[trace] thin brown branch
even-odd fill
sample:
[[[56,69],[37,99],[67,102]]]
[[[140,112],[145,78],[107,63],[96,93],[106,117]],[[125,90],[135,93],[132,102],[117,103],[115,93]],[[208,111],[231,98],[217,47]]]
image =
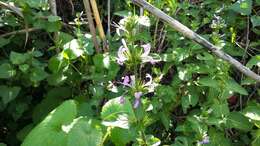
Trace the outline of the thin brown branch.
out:
[[[100,50],[98,42],[96,36],[96,28],[95,28],[92,16],[92,13],[90,5],[89,0],[83,0],[84,5],[87,16],[89,26],[90,32],[91,33],[93,42],[97,53],[101,52],[101,50]]]
[[[8,9],[13,11],[21,17],[24,17],[22,13],[22,10],[19,8],[15,6],[5,3],[0,1],[0,6],[3,7],[7,8]]]
[[[21,34],[29,32],[31,32],[39,30],[40,29],[34,28],[27,28],[29,29],[24,29],[20,30],[7,33],[0,35],[0,37],[5,37],[17,34]]]
[[[258,82],[260,82],[260,76],[252,71],[248,68],[246,67],[238,61],[229,55],[225,53],[218,47],[214,45],[207,40],[190,29],[175,19],[164,13],[164,12],[145,1],[143,0],[132,0],[132,2],[142,7],[154,15],[168,23],[170,26],[179,32],[186,37],[196,42],[206,48],[214,54],[220,58],[228,62],[234,67],[242,73]]]
[[[104,51],[106,51],[107,53],[108,49],[107,42],[105,34],[103,28],[99,13],[96,2],[96,0],[90,0],[91,5],[93,12],[93,13],[97,27],[97,28],[99,32],[100,37],[102,40],[104,44]]]

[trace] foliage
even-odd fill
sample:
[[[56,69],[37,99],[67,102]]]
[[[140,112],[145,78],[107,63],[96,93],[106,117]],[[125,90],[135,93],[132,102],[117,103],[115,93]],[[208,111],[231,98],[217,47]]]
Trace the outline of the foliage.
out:
[[[0,145],[45,146],[91,146],[110,145],[120,146],[127,145],[156,146],[161,145],[182,146],[201,145],[220,146],[260,145],[260,106],[259,102],[260,90],[257,84],[252,80],[235,71],[228,63],[221,60],[197,44],[184,38],[171,28],[146,11],[141,17],[136,6],[132,5],[130,1],[111,0],[111,5],[113,26],[111,35],[107,35],[110,48],[109,52],[96,53],[93,42],[86,25],[81,1],[73,1],[77,15],[72,15],[73,19],[65,17],[70,14],[61,11],[69,5],[59,5],[59,16],[51,15],[47,0],[3,0],[7,3],[11,2],[22,10],[24,18],[18,16],[9,9],[0,9],[0,30],[3,34],[24,29],[28,26],[35,29],[27,33],[15,33],[0,38],[0,110],[1,114],[0,125]],[[259,51],[260,17],[260,3],[256,0],[237,0],[233,1],[221,0],[190,1],[164,0],[148,0],[154,5],[200,34],[253,70],[258,72],[260,63]],[[106,24],[107,8],[106,1],[98,1],[101,17]],[[65,22],[69,19],[70,23]],[[79,8],[76,7],[79,2]]]

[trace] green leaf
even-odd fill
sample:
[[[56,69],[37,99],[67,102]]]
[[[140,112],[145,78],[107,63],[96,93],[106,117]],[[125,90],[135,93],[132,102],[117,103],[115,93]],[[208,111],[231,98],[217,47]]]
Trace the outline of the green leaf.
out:
[[[215,104],[212,106],[213,112],[213,113],[216,117],[220,117],[227,116],[229,113],[229,109],[228,104],[224,103],[226,104]]]
[[[29,57],[28,54],[24,54],[15,52],[12,51],[10,55],[10,62],[11,60],[12,64],[19,65],[25,63],[26,60],[30,58]]]
[[[227,81],[226,85],[226,89],[230,91],[238,93],[242,95],[248,95],[248,92],[234,80],[232,79],[228,81]]]
[[[252,0],[237,0],[237,2],[232,5],[231,6],[230,8],[236,12],[240,13],[244,15],[249,15],[251,14],[252,6],[253,2],[252,4]]]
[[[29,6],[35,8],[39,8],[45,5],[47,5],[47,0],[24,0]]]
[[[28,70],[30,66],[27,64],[22,64],[24,65],[19,65],[19,69],[24,73],[26,73]]]
[[[30,76],[30,80],[33,82],[38,82],[44,80],[46,77],[47,79],[48,74],[43,70],[45,69],[39,68],[33,68],[31,71]]]
[[[23,141],[25,138],[33,128],[35,126],[32,124],[28,124],[30,125],[27,125],[18,132],[16,136],[20,141]]]
[[[58,16],[56,16],[50,15],[49,17],[48,15],[48,20],[49,22],[53,22],[60,21],[62,19]]]
[[[256,106],[249,106],[245,108],[243,112],[245,116],[251,119],[252,120],[256,121],[260,121],[260,107]]]
[[[253,125],[249,122],[249,119],[242,114],[238,112],[231,112],[227,118],[226,126],[229,128],[234,128],[239,129],[245,131],[249,131],[251,130]]]
[[[77,58],[81,56],[82,54],[83,56],[83,50],[82,50],[80,45],[78,41],[79,40],[74,39],[73,40],[69,42],[64,45],[63,56],[68,59],[72,60]]]
[[[260,16],[255,15],[251,17],[251,21],[253,25],[253,27],[260,26]]]
[[[254,132],[252,132],[252,134],[254,138],[251,144],[253,145],[251,146],[259,146],[260,144],[260,129],[259,129]]]
[[[213,77],[202,77],[204,78],[199,78],[198,83],[203,86],[210,87],[217,89],[219,88],[219,84],[217,80],[212,78]]]
[[[191,105],[192,107],[196,105],[198,103],[199,97],[195,90],[196,89],[189,89],[189,90],[186,96],[183,96],[181,99],[181,104],[184,112],[186,112],[188,108],[190,108]]]
[[[5,46],[6,45],[10,43],[10,39],[6,39],[2,37],[0,37],[0,48]]]
[[[0,67],[0,79],[7,79],[12,77],[16,75],[16,69],[15,71],[9,63],[3,63],[5,64],[1,64]]]
[[[256,65],[256,66],[260,67],[260,55],[255,55],[257,56],[251,57],[251,58],[246,65],[248,68],[252,69],[252,67]]]
[[[74,100],[69,100],[64,102],[50,113],[49,114],[46,118],[31,131],[27,136],[21,146],[67,146],[68,128],[66,125],[70,124],[76,116],[77,114],[77,108],[76,104]]]
[[[79,38],[81,43],[82,43],[83,48],[85,53],[88,55],[93,55],[94,53],[94,44],[92,40],[92,36],[89,34],[85,34],[85,35]]]
[[[5,105],[7,104],[16,98],[19,93],[21,89],[20,87],[15,87],[17,86],[11,87],[9,87],[2,85],[0,87],[0,96],[2,100],[2,101]]]
[[[63,56],[60,54],[57,55],[50,58],[52,59],[49,60],[48,67],[53,73],[57,73],[63,69],[63,68],[67,67],[69,63],[67,59],[66,61],[65,57],[64,59]]]
[[[100,126],[91,120],[87,120],[86,118],[77,118],[79,119],[75,119],[68,127],[73,126],[70,131],[68,135],[68,142],[67,146],[101,146],[102,144],[102,132]]]
[[[131,128],[132,129],[123,129],[115,127],[111,131],[111,139],[110,137],[111,141],[116,145],[114,146],[124,146],[128,143],[135,140],[138,135],[137,131]]]
[[[211,146],[232,146],[231,141],[227,138],[226,138],[224,133],[222,131],[218,131],[212,128],[209,130],[210,143],[206,145]]]
[[[128,99],[124,98],[124,99],[123,103],[121,100],[123,99],[121,97],[117,97],[108,101],[102,108],[101,117],[103,120],[103,124],[107,126],[117,127],[124,128],[128,128],[129,121],[131,121],[135,120],[135,117],[133,109],[131,104]],[[117,124],[120,123],[120,125]]]

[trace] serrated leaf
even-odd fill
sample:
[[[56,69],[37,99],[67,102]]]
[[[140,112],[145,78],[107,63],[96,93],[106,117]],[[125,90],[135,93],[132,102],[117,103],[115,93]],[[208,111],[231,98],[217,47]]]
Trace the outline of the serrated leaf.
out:
[[[21,88],[16,86],[12,87],[5,86],[1,85],[0,88],[0,96],[2,100],[2,101],[5,105],[7,104],[16,98],[19,93],[21,89]]]

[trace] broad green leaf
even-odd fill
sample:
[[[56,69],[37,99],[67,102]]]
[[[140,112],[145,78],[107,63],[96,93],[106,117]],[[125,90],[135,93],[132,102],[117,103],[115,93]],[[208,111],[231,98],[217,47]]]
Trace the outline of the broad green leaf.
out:
[[[190,50],[188,49],[180,48],[176,48],[176,50],[175,48],[173,52],[172,52],[175,57],[174,57],[178,63],[179,62],[180,62],[184,60],[190,56]]]
[[[236,12],[240,13],[244,15],[250,15],[252,10],[252,4],[253,4],[252,0],[237,0],[235,4],[234,2],[233,6],[232,4],[230,8]]]
[[[260,55],[257,55],[253,57],[248,61],[249,62],[245,65],[249,68],[252,69],[253,66],[257,66],[260,67]]]
[[[248,93],[242,86],[238,84],[235,80],[231,79],[232,80],[227,81],[226,85],[226,89],[232,92],[234,92],[238,93],[242,95],[248,95]]]
[[[47,79],[48,74],[43,70],[45,69],[39,68],[33,68],[31,71],[30,76],[30,80],[33,82],[38,82],[44,80],[46,77]]]
[[[29,70],[30,66],[27,64],[22,64],[24,65],[19,65],[19,69],[24,73],[25,73]]]
[[[59,32],[58,39],[58,41],[60,44],[62,46],[69,42],[73,39],[74,39],[73,36],[70,35],[70,34],[63,32]]]
[[[77,39],[73,39],[73,40],[69,42],[64,45],[63,55],[65,58],[68,57],[67,59],[68,59],[72,60],[77,58],[81,56],[82,54],[83,56],[83,50],[82,50],[78,40]]]
[[[28,124],[30,125],[27,125],[18,132],[16,136],[20,141],[23,141],[25,138],[33,128],[35,126],[32,124]]]
[[[60,21],[62,19],[58,16],[56,16],[50,15],[49,17],[48,15],[48,20],[49,22],[53,22]]]
[[[68,64],[68,60],[67,60],[60,54],[57,55],[50,58],[52,59],[49,60],[48,67],[53,73],[57,73],[63,69],[63,68],[67,67],[69,63]]]
[[[30,58],[29,57],[28,54],[24,54],[15,52],[12,51],[10,55],[10,62],[11,60],[12,64],[19,65],[25,63],[26,60]]]
[[[3,63],[5,64],[1,64],[0,67],[0,79],[7,79],[12,77],[16,75],[16,69],[15,71],[9,63]]]
[[[114,146],[123,146],[132,141],[136,141],[135,140],[138,135],[138,133],[135,129],[129,128],[131,129],[124,129],[115,127],[111,131],[111,139],[110,137],[111,141],[116,145]]]
[[[2,100],[2,101],[5,105],[7,104],[16,98],[19,93],[21,89],[20,87],[15,87],[17,86],[11,87],[1,85],[0,88],[0,96]]]
[[[255,15],[251,17],[251,21],[253,25],[253,27],[260,26],[260,16]]]
[[[87,55],[93,55],[94,53],[94,45],[92,39],[91,40],[92,36],[89,34],[85,34],[85,35],[79,38],[84,51]]]
[[[226,126],[229,128],[234,128],[239,129],[245,131],[249,131],[251,130],[253,125],[251,125],[253,124],[249,122],[249,119],[242,114],[238,112],[231,112],[227,118],[227,121]]]
[[[251,119],[251,120],[260,121],[260,107],[256,106],[249,106],[245,108],[243,112],[245,116]]]
[[[8,146],[4,143],[0,143],[0,146]]]
[[[39,8],[43,6],[47,5],[48,0],[47,2],[47,0],[25,0],[23,1],[27,2],[27,4],[31,7],[35,8]]]
[[[213,77],[202,77],[204,78],[199,78],[198,83],[202,85],[203,86],[210,87],[218,89],[219,88],[219,84],[217,80],[212,78]]]
[[[220,117],[227,116],[229,113],[229,109],[228,104],[224,103],[226,104],[215,104],[212,106],[213,112],[213,113],[216,117]]]
[[[211,146],[232,146],[232,145],[231,141],[227,138],[226,138],[224,133],[222,131],[218,131],[212,128],[209,131],[210,143],[206,145]]]
[[[193,89],[189,89],[189,90],[186,96],[183,96],[181,99],[181,104],[184,112],[186,112],[188,108],[195,106],[198,102],[199,101],[199,97],[196,91],[195,92],[195,88]]]
[[[123,102],[122,99],[122,97],[118,97],[108,101],[102,108],[101,117],[103,120],[103,124],[107,126],[118,127],[124,128],[128,128],[129,126],[128,127],[129,122],[135,120],[135,117],[133,109],[131,104],[128,99],[124,98]],[[121,125],[115,125],[118,123],[123,124]]]
[[[72,127],[69,132],[68,137],[68,142],[67,146],[101,146],[102,144],[102,132],[100,126],[91,120],[87,120],[86,118],[77,118],[79,119],[75,119],[68,127],[72,126]]]
[[[67,136],[68,131],[68,127],[65,126],[69,124],[70,124],[76,116],[77,114],[77,107],[75,101],[71,100],[69,100],[64,102],[50,113],[49,114],[46,118],[31,131],[27,136],[22,144],[22,146],[67,146],[67,142],[68,134]]]
[[[254,132],[252,132],[252,134],[254,138],[251,144],[253,146],[259,146],[260,144],[260,129],[259,129]]]

